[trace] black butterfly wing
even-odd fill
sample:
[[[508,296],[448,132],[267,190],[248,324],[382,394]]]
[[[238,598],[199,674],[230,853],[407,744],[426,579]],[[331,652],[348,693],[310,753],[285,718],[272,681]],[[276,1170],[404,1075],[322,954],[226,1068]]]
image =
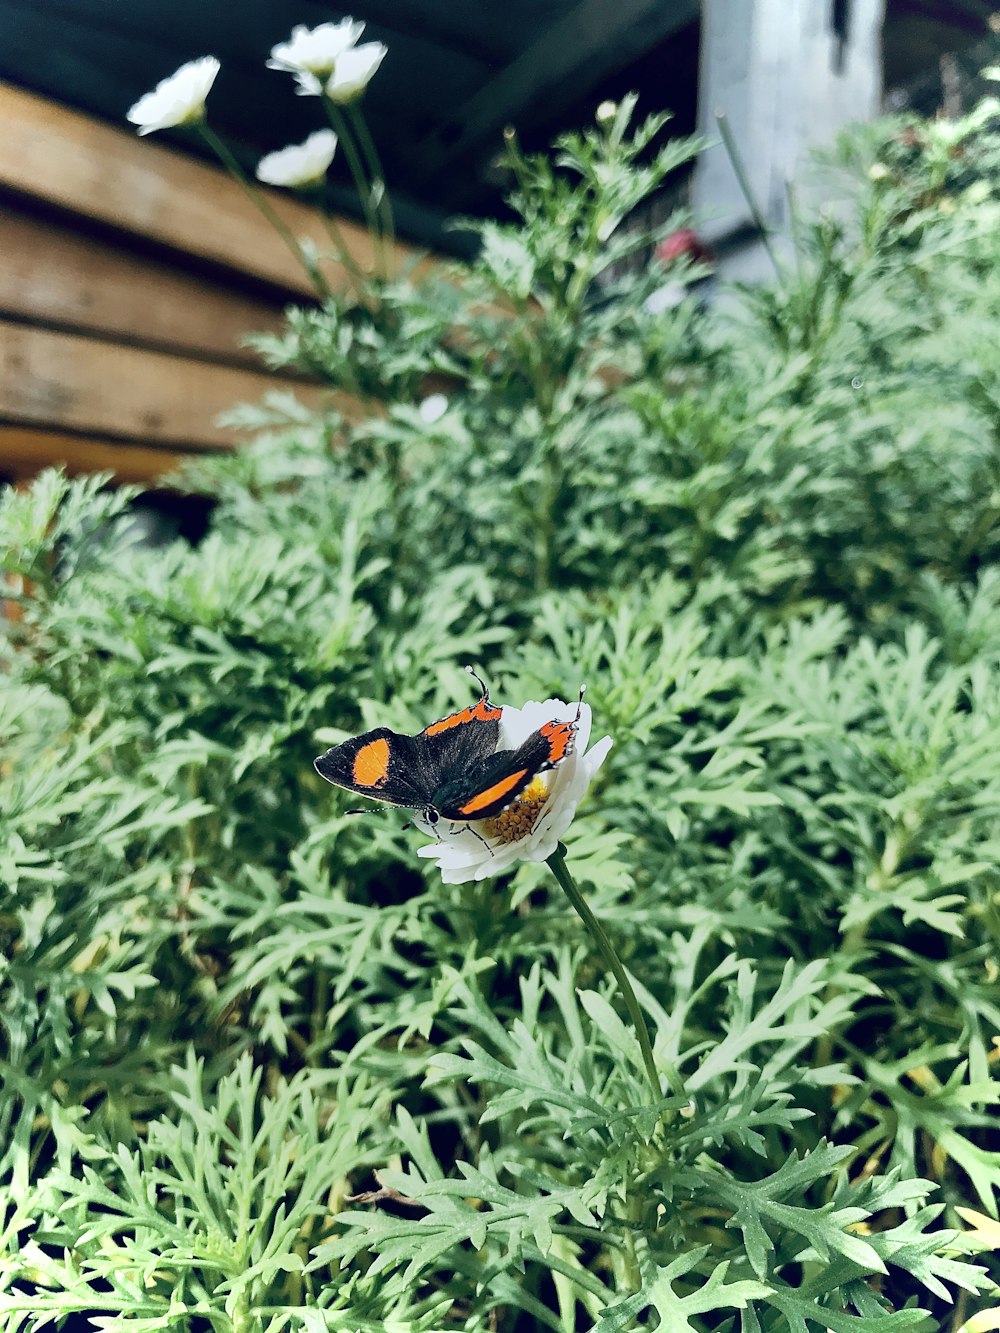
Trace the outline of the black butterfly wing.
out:
[[[478,702],[436,721],[415,736],[397,733],[387,728],[377,728],[335,746],[314,761],[317,772],[327,780],[350,791],[400,807],[423,808],[430,804],[433,793],[443,782],[478,766],[497,749],[501,711],[491,703],[486,686]]]
[[[426,751],[419,738],[397,733],[385,727],[374,729],[331,748],[314,761],[315,770],[329,782],[358,794],[396,806],[408,808],[421,808],[428,805],[438,780],[436,768],[428,766]]]
[[[485,758],[480,764],[451,780],[445,781],[433,795],[432,804],[445,819],[463,821],[491,818],[511,804],[539,773],[554,767],[572,752],[577,723],[573,720],[567,722],[551,721],[535,732],[517,749],[501,751]]]
[[[496,752],[499,739],[501,709],[492,704],[487,690],[475,704],[449,715],[429,725],[413,740],[423,745],[426,764],[436,772],[437,785],[477,767]]]

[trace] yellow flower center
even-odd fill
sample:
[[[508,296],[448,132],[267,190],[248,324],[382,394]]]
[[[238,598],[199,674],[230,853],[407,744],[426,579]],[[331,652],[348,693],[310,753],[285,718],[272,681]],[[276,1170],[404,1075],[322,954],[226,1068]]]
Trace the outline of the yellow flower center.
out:
[[[543,780],[537,776],[509,807],[496,816],[483,821],[484,832],[487,838],[497,840],[502,844],[510,844],[521,840],[531,833],[548,798],[549,792]]]

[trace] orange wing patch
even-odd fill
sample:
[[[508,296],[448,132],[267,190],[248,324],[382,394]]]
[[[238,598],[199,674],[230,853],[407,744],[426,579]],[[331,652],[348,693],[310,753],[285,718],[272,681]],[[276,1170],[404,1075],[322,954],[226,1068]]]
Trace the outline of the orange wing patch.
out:
[[[480,699],[476,704],[431,724],[425,728],[423,734],[427,736],[437,735],[452,728],[473,722],[485,722],[501,719],[502,710],[489,704],[486,699]]]
[[[376,787],[385,781],[388,775],[390,752],[389,742],[383,737],[370,742],[357,752],[353,760],[352,773],[354,782],[360,787]]]
[[[564,722],[552,721],[540,727],[540,733],[548,743],[550,748],[548,763],[554,765],[558,763],[573,751],[575,734],[577,726],[575,721]]]
[[[473,816],[477,811],[490,807],[514,789],[528,773],[528,769],[522,769],[502,779],[490,787],[480,792],[459,808],[462,815]]]

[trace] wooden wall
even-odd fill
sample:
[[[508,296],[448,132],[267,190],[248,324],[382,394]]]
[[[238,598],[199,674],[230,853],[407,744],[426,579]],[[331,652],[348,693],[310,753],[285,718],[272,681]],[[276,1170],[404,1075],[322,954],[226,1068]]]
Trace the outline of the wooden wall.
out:
[[[280,239],[224,171],[0,82],[0,432],[0,480],[19,481],[56,462],[76,472],[110,468],[123,480],[152,481],[188,453],[233,447],[239,439],[214,423],[217,414],[277,386],[316,398],[317,387],[266,373],[253,353],[239,345],[246,332],[279,329],[284,306],[312,298],[312,287]],[[287,195],[273,191],[270,198],[295,233],[326,243],[322,218]],[[348,222],[340,223],[355,260],[370,267],[371,247],[367,232]],[[332,265],[327,271],[332,286],[345,279]]]

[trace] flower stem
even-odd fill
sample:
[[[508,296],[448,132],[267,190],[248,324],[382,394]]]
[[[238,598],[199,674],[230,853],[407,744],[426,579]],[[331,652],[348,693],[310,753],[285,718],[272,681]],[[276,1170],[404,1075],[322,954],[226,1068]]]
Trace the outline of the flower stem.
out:
[[[546,862],[577,913],[583,921],[616,980],[632,1022],[639,1044],[646,1073],[655,1103],[662,1100],[663,1093],[653,1053],[647,1026],[629,978],[608,935],[576,885],[566,865],[564,848],[561,843]]]
[[[349,250],[345,239],[336,219],[326,206],[323,184],[306,195],[307,201],[314,205],[321,214],[337,258],[349,276],[359,297],[363,299],[367,286],[368,276],[354,259]]]
[[[378,188],[379,196],[377,207],[382,220],[382,230],[390,260],[395,237],[394,219],[384,173],[377,150],[358,102],[354,101],[348,105],[347,113],[354,127],[361,150],[366,162],[373,189]]]
[[[377,270],[380,277],[388,277],[384,235],[379,218],[373,205],[373,191],[375,183],[367,180],[353,132],[341,107],[324,94],[323,101],[327,115],[343,149],[373,243]]]
[[[773,266],[778,277],[782,277],[783,271],[771,240],[770,233],[750,184],[747,172],[725,113],[716,113],[716,120],[723,144],[763,246]]]
[[[321,298],[329,298],[332,293],[323,275],[284,221],[272,206],[262,191],[254,187],[228,146],[204,121],[197,128],[206,142],[236,181],[247,196],[283,240],[295,259],[302,265]]]

